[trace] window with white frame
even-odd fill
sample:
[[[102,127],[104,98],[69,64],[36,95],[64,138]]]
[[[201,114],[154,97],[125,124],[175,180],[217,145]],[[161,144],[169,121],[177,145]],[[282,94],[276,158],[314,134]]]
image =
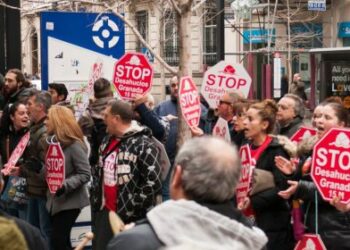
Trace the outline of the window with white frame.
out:
[[[203,24],[203,64],[209,66],[215,65],[217,61],[216,36],[217,32],[216,23],[216,15],[217,13],[215,4],[211,3],[213,1],[209,1],[206,5],[204,9]]]
[[[175,13],[171,11],[167,11],[165,14],[164,19],[164,58],[167,63],[172,66],[178,66],[179,60],[178,39],[177,25]]]
[[[136,27],[139,32],[144,40],[147,41],[148,41],[148,12],[144,10],[142,11],[137,11],[135,15]],[[140,52],[144,52],[142,50],[144,47],[141,42],[137,38],[136,51]]]

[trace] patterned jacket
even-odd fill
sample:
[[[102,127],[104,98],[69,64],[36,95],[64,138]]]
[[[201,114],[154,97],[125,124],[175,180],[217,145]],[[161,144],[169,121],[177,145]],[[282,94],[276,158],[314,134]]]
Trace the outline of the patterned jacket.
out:
[[[145,127],[141,127],[137,124],[133,122],[131,127],[120,140],[118,147],[118,152],[116,161],[118,166],[115,175],[118,187],[117,202],[117,213],[124,222],[127,223],[144,218],[149,209],[156,205],[156,198],[161,192],[161,169],[159,160],[160,153],[151,137],[151,131]],[[102,153],[108,147],[111,137],[107,135],[100,147],[100,160],[98,166],[92,166],[92,176],[93,178],[90,195],[92,210],[97,211],[104,207],[103,180],[103,166],[104,156]]]

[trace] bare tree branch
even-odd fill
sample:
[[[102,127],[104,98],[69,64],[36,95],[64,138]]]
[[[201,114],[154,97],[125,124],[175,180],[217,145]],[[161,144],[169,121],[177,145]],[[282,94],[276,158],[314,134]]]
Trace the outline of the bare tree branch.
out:
[[[140,41],[154,56],[168,71],[174,75],[178,74],[177,73],[177,71],[165,62],[154,50],[144,39],[142,36],[132,23],[128,21],[125,17],[113,9],[109,5],[105,3],[104,6],[106,9],[111,11],[123,21],[132,31],[135,35]]]
[[[191,10],[192,12],[196,11],[200,6],[201,8],[201,5],[205,3],[207,0],[201,0],[201,1],[194,6],[193,6]]]
[[[171,3],[174,9],[177,13],[179,15],[183,14],[182,13],[182,12],[179,7],[175,2],[174,0],[169,0]]]
[[[16,10],[20,10],[22,9],[11,5],[6,4],[4,1],[0,0],[0,6],[1,6],[12,9]]]

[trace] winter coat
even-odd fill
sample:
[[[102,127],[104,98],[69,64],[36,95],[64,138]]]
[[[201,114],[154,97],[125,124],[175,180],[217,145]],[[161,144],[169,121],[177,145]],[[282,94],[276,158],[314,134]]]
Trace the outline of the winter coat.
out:
[[[103,97],[105,98],[100,98],[96,99],[93,103],[89,104],[89,105],[79,120],[78,123],[82,130],[85,136],[90,137],[93,129],[94,123],[94,119],[96,119],[103,120],[103,116],[102,112],[104,111],[107,106],[108,102],[114,97]]]
[[[170,121],[170,129],[168,133],[167,131],[167,136],[165,144],[165,148],[171,164],[171,166],[173,165],[177,151],[177,141],[178,123],[178,119],[175,119]],[[163,117],[167,116],[168,115],[178,116],[177,107],[177,100],[168,100],[160,103],[154,110],[154,111],[158,116]],[[202,103],[201,106],[201,111],[200,122],[199,126],[204,130],[204,126],[208,111],[208,110]],[[158,138],[156,138],[162,142],[165,141]]]
[[[305,83],[301,81],[293,81],[290,85],[289,93],[294,94],[298,96],[303,100],[306,101],[307,99],[307,97],[305,91]]]
[[[91,171],[86,150],[85,151],[83,147],[80,142],[77,141],[72,144],[64,148],[63,149],[65,160],[65,179],[63,183],[65,190],[61,196],[57,197],[48,190],[47,193],[47,201],[46,206],[48,211],[52,215],[64,210],[77,209],[81,209],[84,207],[89,205],[88,191],[86,185],[90,179],[90,175]]]
[[[170,127],[169,134],[167,140],[165,144],[166,151],[168,155],[170,161],[172,166],[175,159],[176,153],[177,152],[176,147],[178,125],[178,123],[177,119],[173,119],[175,120],[170,121]],[[162,102],[154,109],[155,113],[161,117],[169,115],[178,116],[177,107],[177,101],[171,100],[166,101]]]
[[[291,225],[290,220],[290,209],[287,201],[282,198],[278,195],[279,191],[284,190],[289,186],[287,183],[287,179],[281,171],[276,167],[274,158],[277,156],[281,156],[289,159],[289,155],[280,142],[279,138],[273,138],[273,139],[266,149],[262,152],[256,164],[256,168],[268,171],[272,173],[274,178],[275,187],[266,190],[251,196],[251,204],[256,216],[256,225],[265,232],[269,240],[267,245],[267,249],[271,250],[286,249],[293,249],[294,245]]]
[[[298,171],[295,176],[295,179],[300,181],[298,187],[293,197],[295,199],[299,199],[303,200],[303,207],[305,214],[305,219],[304,223],[306,227],[306,232],[315,233],[316,231],[315,225],[316,221],[316,215],[315,211],[317,198],[318,207],[318,232],[327,249],[328,250],[341,250],[350,249],[350,212],[341,212],[324,200],[318,191],[315,184],[312,180],[309,172],[304,174],[301,173],[302,167],[307,159],[312,157],[313,147],[317,141],[317,137],[315,136],[304,140],[298,148],[298,152],[300,159],[298,167]]]
[[[161,142],[166,143],[170,129],[170,122],[166,119],[163,117],[158,116],[154,111],[148,109],[144,103],[143,103],[139,105],[134,109],[139,113],[140,117],[140,122],[144,125],[150,128],[154,137]]]
[[[147,221],[129,230],[119,234],[111,240],[107,249],[110,250],[124,249],[133,250],[142,250],[165,249],[175,247],[177,249],[192,249],[215,250],[219,249],[226,250],[236,249],[245,250],[258,250],[263,248],[267,242],[267,238],[261,230],[255,227],[251,227],[244,217],[230,203],[218,204],[205,204],[201,205],[193,201],[187,200],[170,200],[152,209],[147,215]]]
[[[303,120],[301,118],[297,117],[296,117],[287,125],[283,127],[281,126],[279,127],[279,131],[276,133],[284,136],[288,136],[286,137],[291,138],[299,129],[303,124]]]
[[[99,98],[89,105],[86,110],[83,114],[78,121],[78,123],[87,139],[90,145],[91,151],[89,157],[89,162],[91,166],[98,164],[98,149],[100,146],[104,137],[107,135],[106,126],[104,122],[103,116],[103,112],[107,106],[108,102],[114,97],[105,97],[103,98]]]
[[[116,177],[118,187],[117,202],[117,213],[125,223],[138,220],[144,218],[149,209],[156,205],[156,198],[161,192],[161,169],[159,159],[160,153],[153,140],[151,140],[151,132],[148,128],[139,126],[136,122],[133,121],[129,129],[120,140],[118,147],[118,152],[116,161],[118,166]],[[103,182],[103,153],[108,146],[111,138],[106,137],[100,148],[100,165],[96,167],[92,166],[92,171],[93,179],[91,191],[91,204],[94,211],[102,209],[104,205]]]
[[[30,125],[30,139],[26,148],[23,155],[24,163],[20,167],[20,176],[26,178],[27,182],[27,194],[30,196],[39,197],[43,198],[46,197],[47,186],[46,182],[43,177],[44,164],[46,155],[47,145],[46,139],[47,135],[46,131],[46,127],[44,123],[45,117],[40,121],[36,124]]]
[[[27,128],[20,129],[19,131],[15,131],[15,129],[11,126],[8,134],[4,135],[0,137],[0,152],[2,163],[5,164],[7,163],[8,159],[11,155],[12,151],[14,150],[21,139],[29,129]],[[8,141],[8,147],[7,144],[7,139]]]
[[[29,128],[23,128],[18,131],[15,130],[11,124],[8,134],[2,134],[0,138],[0,154],[2,162],[3,165],[7,163],[11,154],[18,144],[24,135],[28,132]],[[5,182],[4,187],[6,187],[8,182],[8,176],[4,178]],[[23,162],[23,157],[19,157],[21,158],[18,160],[18,164],[19,163]],[[1,168],[3,167],[2,165]]]

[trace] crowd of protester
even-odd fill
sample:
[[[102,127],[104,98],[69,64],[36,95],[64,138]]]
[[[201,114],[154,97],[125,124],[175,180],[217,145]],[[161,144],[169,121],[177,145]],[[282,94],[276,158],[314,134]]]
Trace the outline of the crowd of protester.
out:
[[[93,85],[94,95],[86,110],[78,120],[74,115],[74,108],[68,101],[68,91],[64,83],[50,83],[48,92],[36,90],[19,69],[11,69],[6,73],[2,87],[2,114],[0,122],[1,190],[0,232],[8,232],[6,237],[0,233],[0,244],[18,246],[12,249],[71,249],[70,232],[82,209],[91,205],[91,224],[94,237],[92,244],[93,249],[266,249],[293,249],[300,237],[296,230],[296,224],[301,225],[303,233],[319,234],[327,249],[350,249],[350,205],[341,203],[338,196],[330,202],[324,201],[310,176],[313,147],[332,127],[347,128],[349,124],[349,113],[338,98],[330,98],[323,101],[314,109],[311,121],[304,120],[308,104],[303,85],[296,74],[288,92],[278,100],[248,100],[237,92],[227,92],[221,97],[216,109],[210,109],[204,100],[201,104],[200,126],[191,128],[193,139],[186,141],[182,147],[178,147],[178,77],[170,78],[170,99],[156,105],[152,95],[137,96],[130,103],[113,97],[111,83],[103,78],[97,79]],[[238,151],[243,146],[250,149],[254,169],[252,186],[248,196],[237,204],[235,197],[235,188],[239,179],[241,167]],[[56,144],[60,146],[64,156],[64,182],[55,192],[48,189],[46,160],[48,149]],[[219,117],[228,122],[231,143],[212,136],[214,127]],[[318,132],[297,145],[289,140],[301,126],[311,126]],[[10,161],[11,155],[29,134],[29,140],[15,164]],[[297,205],[305,220],[299,221],[292,217],[292,211]],[[112,214],[117,214],[121,221],[120,230],[116,230]],[[168,164],[164,159],[164,154],[168,159]]]

